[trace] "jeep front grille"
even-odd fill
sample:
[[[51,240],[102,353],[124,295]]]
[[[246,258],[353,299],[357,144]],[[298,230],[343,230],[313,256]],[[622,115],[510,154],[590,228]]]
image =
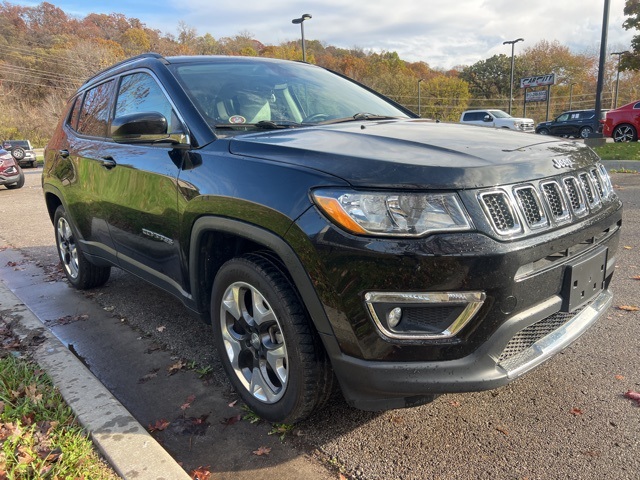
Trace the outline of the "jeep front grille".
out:
[[[557,178],[517,185],[501,187],[488,191],[482,191],[477,197],[487,217],[496,233],[501,236],[512,237],[550,228],[584,216],[601,208],[603,203],[614,199],[614,194],[606,171],[599,164],[596,168]]]

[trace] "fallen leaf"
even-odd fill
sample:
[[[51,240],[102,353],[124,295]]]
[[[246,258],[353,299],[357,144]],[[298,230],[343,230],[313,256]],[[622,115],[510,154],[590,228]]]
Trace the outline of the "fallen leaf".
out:
[[[201,466],[190,472],[190,478],[194,480],[209,480],[211,475],[210,469],[210,465],[205,467]]]
[[[341,472],[339,475],[339,480],[347,480],[347,479]]]
[[[156,368],[149,373],[139,379],[137,383],[142,384],[152,379],[153,378],[157,377],[159,370],[160,369]]]
[[[507,430],[505,428],[501,427],[496,427],[496,430],[501,433],[507,436],[509,435]]]
[[[34,403],[37,403],[41,401],[43,396],[41,393],[37,393],[37,387],[36,383],[31,385],[25,387],[25,396]]]
[[[390,417],[390,421],[393,423],[397,424],[401,424],[405,421],[404,420],[402,416],[397,416],[393,415]]]
[[[575,416],[578,416],[583,414],[583,411],[580,409],[575,407],[571,409],[570,413]]]
[[[107,306],[102,309],[108,312],[113,312],[115,310],[115,306]]]
[[[230,407],[234,407],[237,404],[238,400],[235,400],[227,405]]]
[[[202,436],[206,434],[207,430],[210,425],[207,421],[208,415],[205,414],[200,417],[190,417],[186,418],[182,417],[178,418],[171,422],[171,431],[177,434],[193,436],[194,435]]]
[[[637,276],[630,277],[631,279],[636,280],[640,280],[640,275],[635,275]]]
[[[460,407],[461,405],[462,404],[458,401],[450,401],[449,404],[454,407]]]
[[[160,326],[156,328],[157,331],[161,333],[165,331],[166,327],[166,326],[162,325],[164,326]]]
[[[623,380],[626,378],[622,375],[615,375],[614,379],[615,378],[617,380]]]
[[[271,448],[263,446],[259,446],[258,450],[253,451],[253,455],[254,454],[258,456],[269,455]]]
[[[593,458],[600,456],[600,452],[598,451],[584,451],[586,452],[582,452],[586,455]]]
[[[623,248],[627,250],[630,250],[634,248],[631,246],[624,246]]]
[[[42,451],[39,452],[38,455],[41,460],[45,460],[46,462],[53,463],[57,461],[62,454],[62,451],[60,447],[58,447],[50,451],[49,449]]]
[[[155,424],[153,425],[150,424],[148,428],[149,432],[161,431],[165,430],[170,423],[170,422],[164,419],[159,419],[161,420],[156,420]]]
[[[636,402],[639,407],[640,407],[640,393],[630,390],[624,394],[624,397],[632,400]]]
[[[634,306],[622,305],[624,306],[620,306],[616,307],[620,310],[629,311],[639,311],[640,309],[639,307]]]
[[[178,371],[183,369],[188,364],[182,360],[179,360],[179,361],[172,365],[168,368],[168,373],[170,376],[174,374]]]
[[[186,400],[186,402],[182,404],[180,408],[184,411],[185,410],[189,408],[195,399],[195,395],[190,395]]]
[[[241,414],[239,414],[234,416],[226,418],[220,421],[221,424],[225,425],[225,427],[233,425],[240,421],[242,417]]]

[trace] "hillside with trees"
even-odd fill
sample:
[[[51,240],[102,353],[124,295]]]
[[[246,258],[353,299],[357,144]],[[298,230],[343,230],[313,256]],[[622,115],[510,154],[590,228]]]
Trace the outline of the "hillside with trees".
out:
[[[28,138],[39,147],[46,143],[63,111],[66,100],[88,77],[116,62],[144,52],[153,51],[165,55],[238,55],[300,60],[302,56],[300,42],[296,40],[274,45],[265,45],[248,32],[240,32],[232,37],[215,37],[215,32],[202,34],[183,22],[177,23],[175,35],[147,27],[141,20],[118,14],[90,14],[82,18],[71,16],[47,1],[31,7],[2,2],[0,6],[0,94],[4,111],[0,118],[0,139]],[[496,55],[468,66],[460,66],[447,71],[430,67],[427,62],[406,62],[395,52],[371,52],[356,48],[344,49],[311,39],[306,42],[307,61],[337,71],[381,92],[418,113],[418,88],[420,88],[420,114],[424,117],[456,122],[464,109],[479,107],[508,109],[510,56],[504,54]],[[523,115],[523,98],[517,79],[527,76],[556,73],[556,83],[551,90],[550,117],[570,108],[594,108],[598,59],[596,53],[575,53],[557,42],[542,41],[534,45],[520,48],[515,60],[513,115]],[[632,70],[621,73],[618,105],[639,99],[638,74]],[[613,108],[617,63],[614,56],[608,58],[603,108]],[[537,122],[546,120],[546,103],[529,103],[525,113]]]

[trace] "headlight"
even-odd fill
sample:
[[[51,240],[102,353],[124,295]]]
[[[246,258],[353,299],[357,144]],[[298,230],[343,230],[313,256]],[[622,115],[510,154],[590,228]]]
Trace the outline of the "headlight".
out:
[[[425,193],[421,194],[399,193],[363,192],[334,189],[319,189],[312,193],[315,202],[328,217],[339,226],[355,234],[385,236],[411,236],[416,237],[435,232],[470,230],[473,226],[461,202],[455,193]]]

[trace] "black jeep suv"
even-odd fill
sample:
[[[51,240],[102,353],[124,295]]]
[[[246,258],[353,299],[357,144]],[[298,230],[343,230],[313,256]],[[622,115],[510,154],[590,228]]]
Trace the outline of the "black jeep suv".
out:
[[[564,112],[552,121],[542,122],[537,125],[535,131],[540,134],[558,136],[588,138],[594,130],[595,126],[595,110],[577,110]],[[602,111],[601,118],[604,119],[606,111]],[[601,131],[602,127],[598,122],[598,131]]]
[[[211,322],[219,355],[233,385],[251,409],[270,421],[294,422],[326,402],[337,380],[347,401],[358,408],[374,410],[419,405],[442,393],[491,389],[508,383],[568,346],[604,313],[613,299],[607,288],[613,273],[623,208],[597,155],[583,144],[553,139],[544,142],[518,132],[487,131],[468,126],[426,121],[382,96],[350,80],[313,65],[262,58],[224,57],[169,57],[148,53],[116,65],[88,80],[72,98],[45,152],[43,187],[60,257],[71,285],[83,289],[105,284],[113,265],[124,269],[181,298],[187,307]]]

